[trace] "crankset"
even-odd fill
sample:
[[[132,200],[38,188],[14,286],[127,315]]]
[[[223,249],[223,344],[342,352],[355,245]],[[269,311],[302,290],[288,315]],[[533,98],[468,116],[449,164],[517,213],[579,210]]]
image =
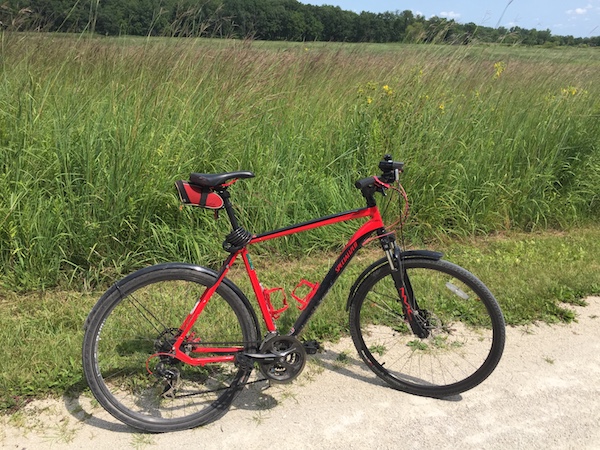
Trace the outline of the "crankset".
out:
[[[257,353],[251,353],[241,352],[236,354],[236,364],[241,367],[251,371],[256,365],[263,375],[269,380],[280,383],[288,383],[295,379],[302,371],[305,365],[307,352],[307,348],[303,343],[293,336],[284,336],[274,335],[265,340]],[[315,353],[319,348],[319,344],[311,342],[308,349],[311,353]]]
[[[262,374],[271,381],[281,383],[288,383],[295,379],[302,371],[305,365],[306,359],[306,350],[302,342],[292,336],[276,336],[276,337],[266,340],[260,350],[262,354],[269,355],[273,355],[273,358],[269,358],[259,362],[259,368]]]

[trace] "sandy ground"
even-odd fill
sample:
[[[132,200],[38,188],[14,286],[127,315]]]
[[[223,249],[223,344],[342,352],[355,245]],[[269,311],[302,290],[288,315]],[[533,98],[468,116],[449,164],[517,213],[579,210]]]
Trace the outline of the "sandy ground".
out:
[[[449,400],[438,400],[418,397],[389,389],[361,363],[349,339],[326,347],[326,351],[308,363],[304,373],[291,385],[269,387],[256,385],[242,396],[223,418],[208,426],[187,431],[158,435],[142,434],[122,425],[86,398],[36,401],[16,415],[1,418],[0,447],[8,449],[138,449],[149,448],[254,449],[270,447],[281,449],[371,449],[428,449],[432,448],[489,449],[576,449],[600,448],[600,297],[592,297],[587,307],[576,308],[577,322],[569,325],[536,325],[507,329],[507,348],[497,370],[481,386]],[[349,358],[339,358],[340,353],[348,354]]]

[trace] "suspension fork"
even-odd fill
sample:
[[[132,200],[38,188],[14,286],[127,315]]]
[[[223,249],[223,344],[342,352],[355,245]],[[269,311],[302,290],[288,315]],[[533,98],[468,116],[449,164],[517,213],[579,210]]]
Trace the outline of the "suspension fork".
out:
[[[404,266],[400,247],[396,244],[394,236],[385,236],[380,239],[382,247],[387,257],[392,272],[391,273],[403,310],[405,316],[413,333],[420,338],[425,338],[429,336],[429,330],[424,326],[426,323],[426,318],[419,307],[407,272]]]

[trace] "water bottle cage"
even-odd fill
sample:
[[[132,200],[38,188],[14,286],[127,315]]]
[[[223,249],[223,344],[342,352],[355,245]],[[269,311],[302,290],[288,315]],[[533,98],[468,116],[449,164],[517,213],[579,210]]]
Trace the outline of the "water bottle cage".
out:
[[[290,307],[284,290],[282,287],[277,287],[270,289],[264,289],[263,292],[264,299],[269,313],[274,320],[277,320],[281,315],[284,312]],[[296,301],[298,303],[297,308],[301,311],[305,309],[319,287],[319,283],[312,283],[304,279],[302,279],[297,285],[291,293],[291,295]],[[282,307],[278,308],[273,307],[272,294],[276,293],[276,292],[280,294]],[[310,290],[302,297],[295,292],[304,286],[308,287]]]
[[[263,290],[263,294],[265,302],[267,306],[268,311],[271,316],[273,320],[277,320],[281,315],[285,311],[289,308],[289,305],[284,291],[282,287],[276,287],[278,288],[267,289]],[[282,307],[278,309],[274,307],[271,299],[271,295],[276,292],[279,292],[281,295]]]
[[[312,283],[304,279],[302,279],[294,289],[291,293],[292,297],[298,302],[298,306],[297,306],[300,311],[304,310],[312,298],[319,287],[319,283]],[[303,286],[306,286],[311,289],[302,298],[295,294],[297,290]]]

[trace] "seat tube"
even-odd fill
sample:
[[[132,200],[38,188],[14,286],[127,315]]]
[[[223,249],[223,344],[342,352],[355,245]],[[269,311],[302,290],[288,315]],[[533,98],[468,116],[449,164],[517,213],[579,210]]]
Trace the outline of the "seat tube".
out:
[[[264,289],[258,278],[250,257],[250,256],[245,248],[241,250],[241,255],[256,298],[268,332],[275,332],[277,328],[265,300]]]

